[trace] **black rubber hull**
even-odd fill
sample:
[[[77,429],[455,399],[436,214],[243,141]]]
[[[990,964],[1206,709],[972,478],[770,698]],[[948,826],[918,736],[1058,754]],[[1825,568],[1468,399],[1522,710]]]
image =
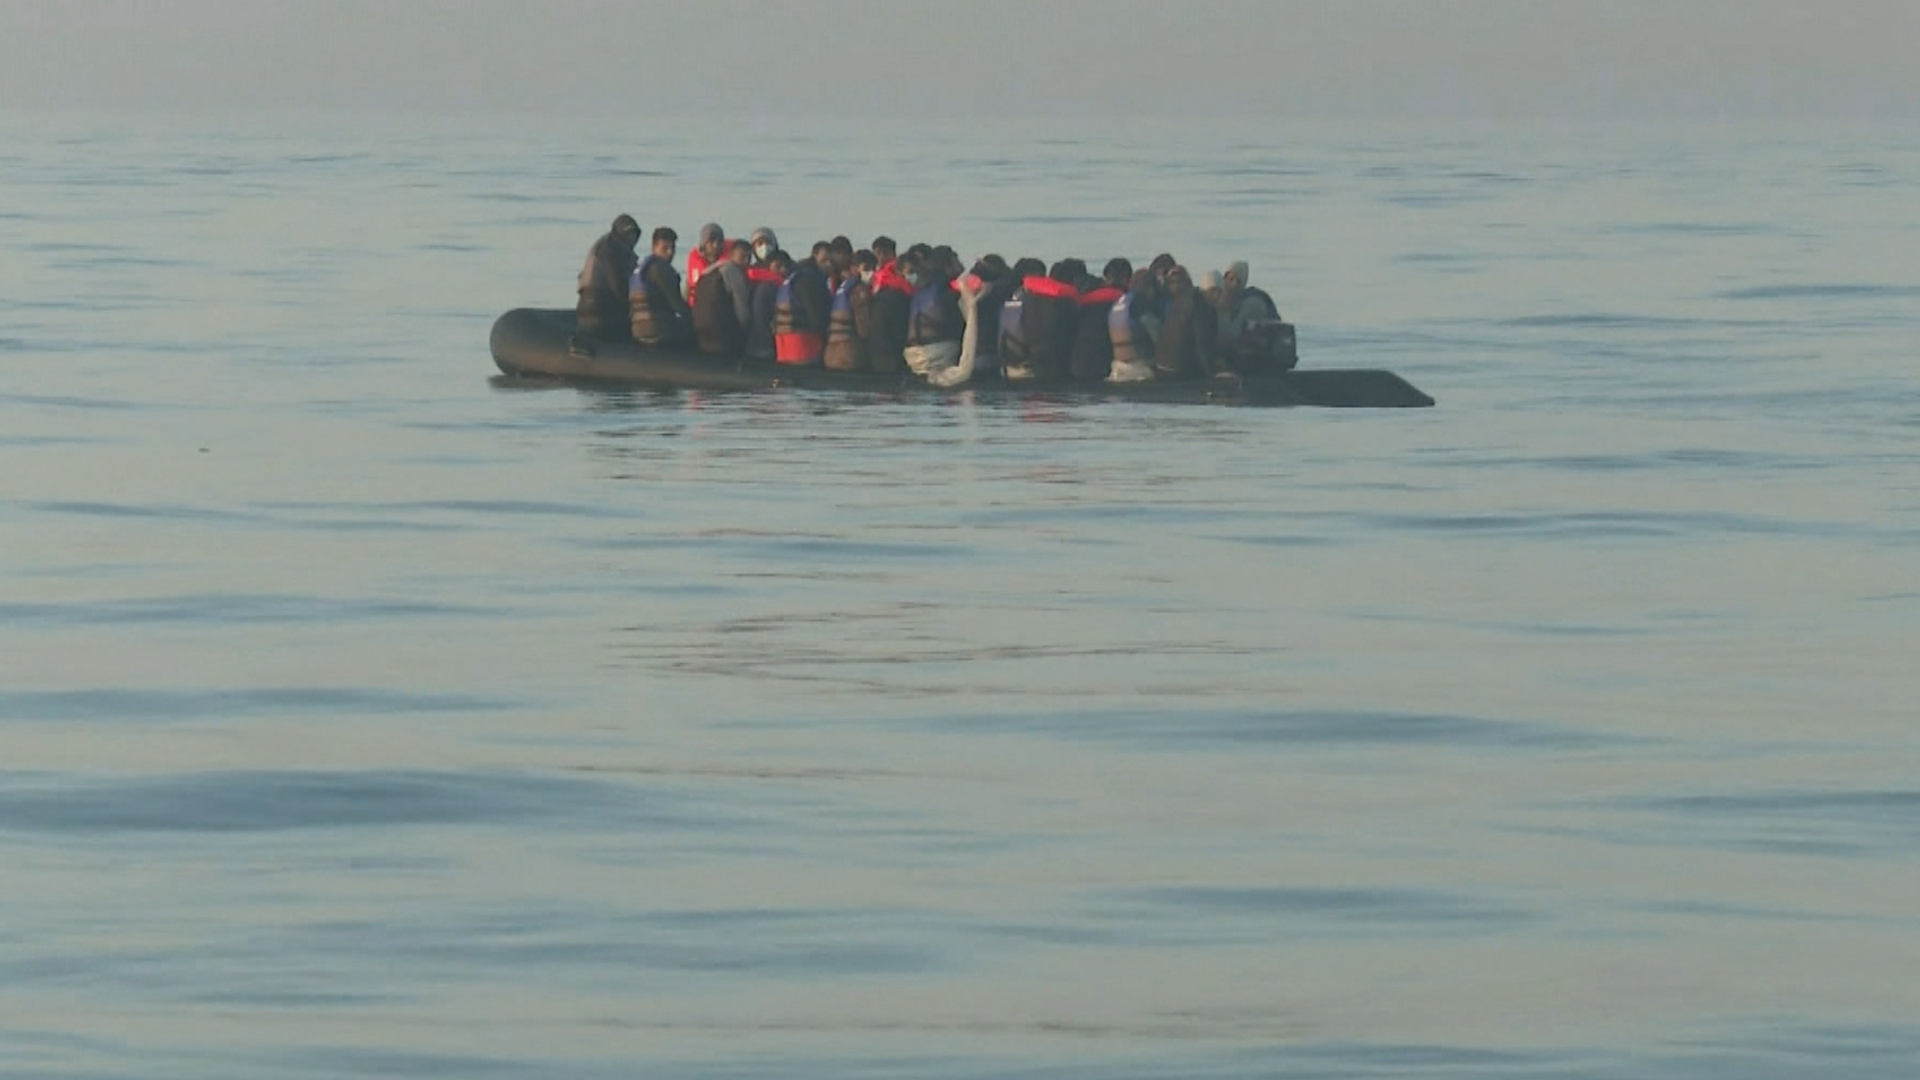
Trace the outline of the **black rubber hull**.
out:
[[[491,350],[499,369],[507,375],[649,388],[742,391],[790,388],[877,394],[951,394],[963,391],[1021,395],[1067,396],[1172,403],[1359,408],[1431,407],[1435,400],[1391,372],[1380,370],[1296,370],[1277,377],[1246,378],[1231,386],[1207,380],[1037,386],[985,379],[951,390],[932,387],[913,377],[841,372],[712,357],[692,352],[644,350],[630,343],[595,342],[593,356],[570,351],[575,315],[569,310],[514,309],[498,318],[491,333]]]

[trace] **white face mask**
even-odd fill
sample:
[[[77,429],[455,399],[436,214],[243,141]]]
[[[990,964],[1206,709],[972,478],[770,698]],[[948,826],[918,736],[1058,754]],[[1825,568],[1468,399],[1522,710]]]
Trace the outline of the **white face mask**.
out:
[[[916,272],[909,272],[904,275],[904,279],[911,285],[918,285],[921,276]]]
[[[862,270],[859,275],[862,282],[870,284],[875,276],[875,270]]]
[[[762,243],[754,246],[753,250],[757,258],[763,261],[767,258],[770,252],[770,248],[768,244]]]

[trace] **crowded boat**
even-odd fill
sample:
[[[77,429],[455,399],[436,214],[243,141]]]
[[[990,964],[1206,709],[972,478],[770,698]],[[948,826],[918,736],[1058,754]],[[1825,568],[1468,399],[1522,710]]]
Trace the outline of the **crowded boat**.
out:
[[[1127,258],[1110,258],[1095,275],[1084,260],[981,256],[969,264],[950,246],[917,243],[902,249],[886,235],[857,250],[845,235],[815,242],[804,259],[788,254],[770,228],[755,229],[744,239],[730,238],[718,223],[701,227],[681,273],[676,267],[679,236],[670,226],[653,229],[643,255],[638,220],[622,213],[592,246],[580,274],[570,355],[589,358],[610,347],[763,364],[779,370],[816,370],[904,377],[947,388],[993,381],[1041,386],[1134,384],[1154,381],[1276,376],[1291,370],[1297,359],[1292,333],[1269,294],[1250,285],[1245,261],[1195,276],[1168,253],[1137,270]]]

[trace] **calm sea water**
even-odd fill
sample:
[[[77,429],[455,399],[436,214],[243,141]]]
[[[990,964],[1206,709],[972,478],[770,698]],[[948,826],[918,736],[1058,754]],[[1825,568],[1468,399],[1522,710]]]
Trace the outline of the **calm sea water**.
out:
[[[1920,134],[1910,130],[1321,128],[866,136],[339,121],[10,120],[0,148],[0,1075],[39,1080],[303,1080],[326,1077],[1892,1077],[1920,1073],[1920,218]],[[636,394],[495,386],[486,333],[504,308],[565,305],[585,247],[623,210],[652,225],[774,225],[792,249],[837,232],[1043,256],[1176,253],[1198,270],[1244,258],[1300,329],[1305,366],[1389,366],[1440,399],[1432,411],[1361,413],[1087,404]]]

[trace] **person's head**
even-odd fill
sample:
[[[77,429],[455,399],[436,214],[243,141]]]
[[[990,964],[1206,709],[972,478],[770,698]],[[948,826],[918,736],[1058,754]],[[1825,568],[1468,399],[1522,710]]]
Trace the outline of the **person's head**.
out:
[[[794,262],[790,254],[780,249],[774,249],[768,256],[766,266],[783,277],[790,276],[794,269]]]
[[[863,249],[851,255],[851,266],[861,276],[862,280],[870,283],[880,263],[874,251]]]
[[[876,258],[883,264],[894,261],[897,256],[897,243],[891,238],[883,235],[875,238],[871,245],[871,249]]]
[[[1229,301],[1237,299],[1247,286],[1249,268],[1245,260],[1232,263],[1222,276],[1221,286],[1223,297]]]
[[[837,274],[845,274],[852,268],[855,254],[850,241],[845,236],[839,236],[829,243],[831,271]]]
[[[658,228],[653,232],[651,240],[651,250],[657,257],[670,261],[674,258],[677,250],[677,232],[669,227],[663,226]]]
[[[702,226],[699,232],[696,248],[709,262],[722,258],[726,243],[724,231],[718,223],[709,223]]]
[[[1060,283],[1078,286],[1086,273],[1085,261],[1075,258],[1068,258],[1055,263],[1048,274],[1051,279]]]
[[[829,241],[818,241],[811,246],[810,261],[823,272],[829,273],[833,271],[832,249]]]
[[[1044,276],[1047,271],[1046,265],[1039,259],[1031,257],[1020,258],[1014,265],[1013,274],[1023,280],[1027,278]]]
[[[896,271],[911,284],[917,287],[927,276],[927,268],[924,260],[918,251],[912,249],[899,256],[896,262]]]
[[[1204,272],[1196,283],[1196,288],[1209,303],[1217,306],[1223,301],[1222,277],[1219,272],[1209,270]]]
[[[622,213],[613,220],[610,233],[629,250],[636,245],[641,233],[640,226],[632,216]]]
[[[949,246],[941,245],[933,249],[928,261],[929,268],[939,278],[946,281],[951,281],[960,276],[966,270],[955,250]]]
[[[726,256],[729,261],[743,268],[751,264],[753,256],[753,249],[750,243],[745,240],[737,239],[727,243]]]
[[[1150,264],[1149,268],[1155,278],[1164,282],[1169,271],[1177,265],[1175,257],[1166,252],[1155,257]]]
[[[1174,296],[1183,296],[1193,290],[1193,283],[1188,271],[1182,266],[1175,264],[1166,271],[1164,283],[1169,293]]]
[[[749,241],[755,260],[764,266],[770,256],[779,246],[777,238],[771,229],[763,226],[755,229],[749,236]]]
[[[989,282],[1001,280],[1013,272],[1001,255],[989,253],[978,260],[971,272],[983,281]]]
[[[1126,289],[1133,275],[1133,268],[1129,260],[1122,258],[1113,258],[1103,268],[1102,279],[1104,284],[1120,289]]]

